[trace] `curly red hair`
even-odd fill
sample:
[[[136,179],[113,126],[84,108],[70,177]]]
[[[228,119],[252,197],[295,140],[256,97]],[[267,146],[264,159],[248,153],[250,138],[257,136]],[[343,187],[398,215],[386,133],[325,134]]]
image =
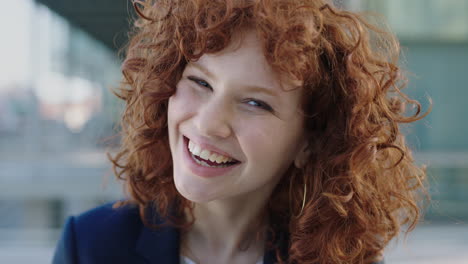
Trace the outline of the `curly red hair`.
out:
[[[405,84],[404,74],[397,65],[399,45],[392,35],[370,24],[360,15],[337,8],[323,0],[256,0],[219,1],[207,0],[160,0],[156,1],[133,1],[138,15],[122,67],[124,81],[117,94],[126,104],[121,120],[122,144],[119,152],[111,158],[117,177],[123,180],[130,196],[129,201],[139,205],[142,219],[145,219],[145,208],[153,204],[158,213],[180,227],[190,226],[183,218],[171,217],[191,208],[191,202],[183,198],[175,188],[172,176],[173,170],[168,139],[167,116],[168,102],[188,61],[196,60],[206,53],[220,52],[228,45],[234,33],[253,28],[262,41],[265,58],[277,73],[303,82],[303,111],[308,139],[308,158],[304,167],[299,169],[292,166],[283,177],[271,197],[268,207],[272,224],[289,234],[289,259],[279,261],[293,263],[368,263],[376,260],[390,240],[398,234],[401,227],[406,224],[412,230],[420,215],[418,205],[426,183],[424,170],[416,165],[400,131],[399,124],[413,122],[424,117],[419,103],[408,98],[401,90]],[[416,107],[416,112],[408,116],[403,106],[408,103]],[[177,213],[171,211],[175,204]]]

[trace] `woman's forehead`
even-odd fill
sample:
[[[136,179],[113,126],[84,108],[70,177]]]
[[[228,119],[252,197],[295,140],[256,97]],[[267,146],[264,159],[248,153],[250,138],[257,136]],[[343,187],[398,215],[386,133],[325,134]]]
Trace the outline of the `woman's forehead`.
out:
[[[293,80],[282,74],[274,70],[267,60],[264,54],[263,43],[252,30],[242,32],[242,34],[234,34],[231,43],[224,49],[219,52],[211,54],[205,54],[196,62],[189,63],[189,66],[195,66],[206,69],[213,79],[219,78],[228,79],[232,79],[236,81],[250,82],[251,85],[271,87],[275,89],[291,90],[301,86],[302,82],[298,80]]]

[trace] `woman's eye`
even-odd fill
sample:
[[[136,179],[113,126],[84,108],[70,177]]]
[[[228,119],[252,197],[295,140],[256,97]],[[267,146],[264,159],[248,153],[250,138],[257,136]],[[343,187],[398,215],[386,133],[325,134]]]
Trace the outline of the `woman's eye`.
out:
[[[262,101],[253,99],[249,99],[245,102],[250,105],[255,107],[260,108],[264,110],[272,112],[273,110],[271,106],[270,106],[266,103]]]
[[[254,99],[249,98],[244,101],[249,105],[258,108],[271,112],[273,112],[273,108],[266,103],[262,101]],[[187,79],[188,79],[195,83],[199,86],[201,86],[209,89],[212,90],[212,88],[209,83],[203,80],[192,76],[188,76]]]
[[[201,79],[196,78],[192,76],[188,76],[190,77],[186,77],[190,80],[196,83],[197,85],[202,86],[207,88],[212,89],[210,85],[210,84],[205,81]]]

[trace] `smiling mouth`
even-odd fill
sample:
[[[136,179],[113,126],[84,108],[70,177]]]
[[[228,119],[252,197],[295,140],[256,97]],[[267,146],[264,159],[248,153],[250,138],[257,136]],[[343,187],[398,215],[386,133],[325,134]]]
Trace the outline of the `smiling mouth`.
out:
[[[225,156],[202,148],[195,143],[191,142],[189,139],[184,136],[184,141],[188,151],[192,159],[199,165],[204,167],[213,168],[224,168],[236,165],[240,162],[230,157]]]
[[[227,167],[232,166],[238,163],[239,162],[233,161],[235,162],[229,162],[222,164],[217,163],[209,160],[202,159],[202,158],[191,153],[190,154],[191,156],[197,164],[207,167],[216,168],[223,168]]]

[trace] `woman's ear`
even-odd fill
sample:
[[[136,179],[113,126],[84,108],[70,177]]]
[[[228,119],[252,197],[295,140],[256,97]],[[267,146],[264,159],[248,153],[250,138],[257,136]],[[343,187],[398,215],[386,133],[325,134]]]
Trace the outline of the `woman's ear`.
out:
[[[307,161],[308,156],[309,158],[310,151],[308,142],[304,140],[300,147],[295,159],[294,160],[294,164],[296,168],[303,168],[305,165]]]

